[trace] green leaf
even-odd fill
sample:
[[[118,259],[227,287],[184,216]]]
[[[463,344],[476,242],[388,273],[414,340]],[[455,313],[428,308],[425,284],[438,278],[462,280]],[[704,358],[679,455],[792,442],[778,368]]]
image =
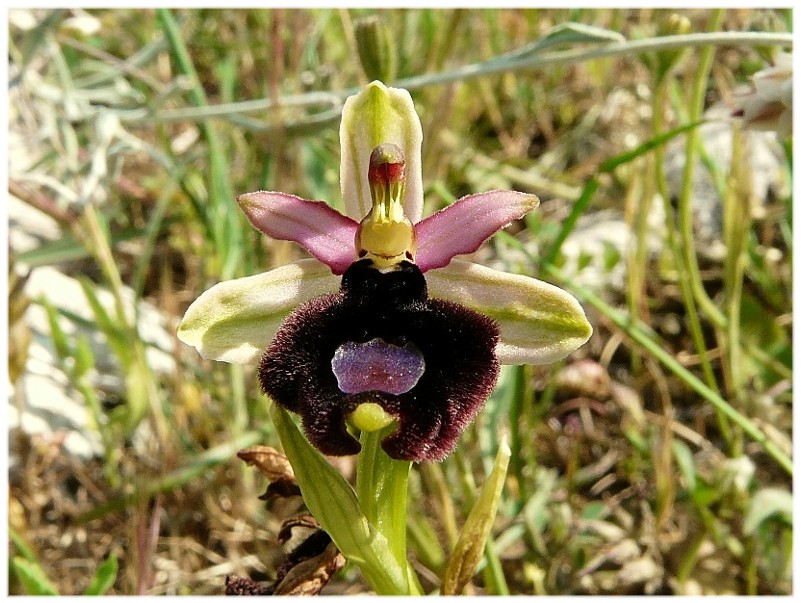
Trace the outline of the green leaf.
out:
[[[557,479],[555,471],[538,468],[535,471],[534,493],[526,503],[521,513],[526,526],[530,532],[536,539],[541,540],[541,536],[547,525],[549,516],[548,509],[548,504],[552,497],[556,485]]]
[[[487,480],[460,533],[446,569],[441,590],[443,595],[456,595],[460,594],[475,572],[487,542],[497,511],[508,467],[511,452],[505,438],[501,443],[496,458],[494,467]]]
[[[73,371],[75,379],[79,379],[85,375],[89,370],[95,367],[95,358],[89,340],[85,334],[79,333],[75,340],[75,349],[74,351],[75,363]]]
[[[127,368],[125,375],[126,404],[115,409],[121,414],[111,414],[112,419],[123,427],[124,433],[129,434],[133,432],[146,415],[150,407],[149,381],[151,377],[147,367],[137,357]]]
[[[65,334],[59,323],[57,310],[46,298],[42,297],[39,301],[46,313],[50,329],[51,337],[54,347],[60,362],[64,365],[64,361],[71,356],[71,351]]]
[[[29,32],[23,39],[22,44],[22,73],[29,63],[40,51],[42,46],[46,45],[51,38],[52,32],[57,29],[60,22],[69,14],[67,10],[59,8],[48,12],[43,17],[39,17],[39,21],[34,29]]]
[[[50,582],[41,566],[36,562],[20,557],[15,557],[11,562],[11,566],[13,570],[25,589],[28,595],[35,596],[49,595],[53,596],[59,594],[55,586]]]
[[[697,479],[695,488],[692,492],[692,500],[695,505],[700,508],[705,508],[721,499],[721,493],[718,488],[705,482],[701,478]]]
[[[15,548],[17,553],[19,553],[23,558],[32,562],[36,562],[36,557],[33,551],[25,540],[13,526],[9,526],[9,538],[10,542]]]
[[[116,556],[110,555],[98,568],[90,584],[83,594],[89,596],[95,596],[104,594],[107,590],[113,586],[118,572],[118,562]]]
[[[78,278],[78,280],[93,312],[97,325],[105,336],[108,344],[124,369],[129,365],[133,354],[130,343],[127,338],[127,333],[117,318],[113,318],[100,300],[95,289],[95,285],[85,277]]]

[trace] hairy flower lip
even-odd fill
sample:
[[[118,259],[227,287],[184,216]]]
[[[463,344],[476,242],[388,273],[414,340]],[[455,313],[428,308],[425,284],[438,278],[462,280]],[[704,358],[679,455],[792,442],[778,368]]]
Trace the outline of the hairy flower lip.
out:
[[[382,441],[383,448],[393,458],[419,462],[443,460],[455,447],[459,436],[480,410],[496,383],[500,364],[494,354],[499,332],[497,324],[490,318],[453,302],[428,298],[425,281],[418,267],[406,261],[395,271],[382,273],[374,269],[371,259],[353,263],[344,276],[340,292],[314,299],[298,309],[282,325],[261,359],[258,375],[262,388],[276,403],[300,416],[307,437],[319,450],[330,455],[346,455],[358,452],[360,445],[345,429],[346,418],[365,402],[376,402],[387,414],[397,419],[398,427]],[[413,344],[425,363],[425,368],[414,386],[400,394],[374,390],[349,393],[341,390],[332,368],[332,358],[344,342],[376,339]]]

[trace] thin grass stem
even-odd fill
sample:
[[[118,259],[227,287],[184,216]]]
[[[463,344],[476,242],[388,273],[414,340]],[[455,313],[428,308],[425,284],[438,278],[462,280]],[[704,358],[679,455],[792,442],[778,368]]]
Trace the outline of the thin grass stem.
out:
[[[692,202],[693,188],[692,184],[696,153],[698,146],[698,130],[689,130],[686,135],[684,164],[681,189],[679,193],[678,202],[679,235],[683,261],[683,268],[688,271],[688,280],[696,301],[701,309],[715,325],[722,327],[726,324],[727,319],[707,294],[701,276],[694,243]],[[697,66],[692,80],[690,96],[687,105],[689,109],[689,121],[696,121],[701,119],[712,62],[716,49],[714,46],[707,46],[701,50]],[[714,10],[710,22],[710,29],[717,29],[720,25],[724,10]]]
[[[666,238],[676,271],[686,314],[688,327],[697,351],[701,368],[708,386],[714,391],[718,391],[715,375],[708,357],[706,344],[696,307],[689,275],[684,268],[684,255],[682,251],[682,243],[677,232],[676,218],[667,184],[664,167],[664,148],[657,147],[654,153],[656,185],[662,199],[666,220]],[[657,81],[653,105],[653,128],[656,135],[660,134],[663,128],[663,110],[665,106],[670,79],[666,73]],[[719,426],[726,441],[731,444],[731,432],[724,416],[717,410]],[[689,186],[685,180],[684,186]]]
[[[793,46],[793,34],[758,32],[712,32],[658,37],[613,43],[587,51],[583,49],[551,52],[515,58],[500,59],[496,58],[446,71],[401,79],[391,84],[412,91],[456,81],[463,82],[476,78],[500,73],[538,69],[548,66],[567,65],[600,58],[605,58],[680,48],[727,45],[756,47],[763,46]],[[319,104],[329,104],[333,106],[332,122],[336,120],[344,99],[358,92],[358,87],[332,92],[314,92],[283,97],[276,100],[266,98],[218,105],[183,109],[152,114],[145,110],[121,112],[120,119],[127,121],[156,121],[201,120],[250,112],[262,112],[276,107],[295,106],[313,106]],[[261,124],[264,129],[270,129],[269,125]]]

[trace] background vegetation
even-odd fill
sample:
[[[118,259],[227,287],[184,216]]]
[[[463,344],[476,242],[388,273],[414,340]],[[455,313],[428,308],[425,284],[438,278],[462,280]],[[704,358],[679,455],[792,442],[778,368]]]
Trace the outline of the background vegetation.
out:
[[[144,321],[144,301],[158,309],[171,336],[188,303],[218,280],[257,273],[303,255],[301,249],[269,240],[250,228],[234,203],[235,194],[261,189],[280,190],[339,204],[338,119],[341,101],[367,78],[358,56],[360,19],[376,13],[387,27],[392,57],[379,64],[387,80],[410,88],[423,123],[426,202],[429,213],[470,192],[506,187],[539,194],[542,207],[479,251],[480,261],[558,283],[581,299],[596,330],[589,343],[557,367],[506,367],[496,392],[451,459],[413,469],[409,524],[410,548],[425,586],[436,589],[445,557],[494,456],[501,431],[510,434],[513,457],[495,529],[470,592],[496,594],[791,593],[792,290],[791,143],[774,146],[778,175],[758,191],[750,134],[730,132],[720,154],[706,130],[691,127],[710,106],[733,107],[735,91],[775,56],[778,46],[737,43],[579,56],[614,44],[676,33],[790,31],[791,11],[521,10],[127,10],[10,11],[10,190],[14,197],[55,221],[56,234],[23,251],[10,249],[9,276],[11,405],[25,411],[31,337],[53,351],[56,361],[49,371],[88,413],[82,430],[98,443],[88,460],[61,448],[64,440],[17,429],[11,433],[9,521],[10,593],[219,594],[229,573],[270,581],[283,557],[276,538],[282,520],[298,509],[293,500],[261,501],[266,482],[234,454],[249,444],[277,444],[252,370],[206,361],[175,340],[155,340],[158,324]],[[78,280],[88,320],[62,308],[58,290],[43,298],[26,292],[25,278],[48,265]],[[331,594],[366,592],[358,572],[346,566],[324,592]],[[568,21],[594,27],[552,45],[529,46]],[[684,165],[709,178],[711,192],[702,198]],[[27,318],[37,308],[47,319],[45,334],[32,332]],[[637,236],[607,237],[614,227]],[[170,362],[151,361],[158,346]],[[348,458],[337,465],[352,475]]]

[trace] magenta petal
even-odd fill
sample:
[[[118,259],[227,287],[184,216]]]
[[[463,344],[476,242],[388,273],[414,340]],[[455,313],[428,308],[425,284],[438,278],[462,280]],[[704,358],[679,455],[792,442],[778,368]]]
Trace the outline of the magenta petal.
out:
[[[520,218],[539,205],[539,199],[534,195],[511,191],[492,191],[483,193],[465,196],[449,206],[415,225],[418,238],[418,246],[415,262],[423,272],[429,270],[446,266],[454,256],[475,252],[482,243],[497,231],[515,220]]]
[[[316,258],[331,268],[333,274],[342,274],[356,258],[355,244],[354,240],[358,223],[338,212],[323,202],[306,200],[296,196],[280,192],[258,191],[241,195],[236,199],[254,227],[274,239],[294,241],[299,244]]]

